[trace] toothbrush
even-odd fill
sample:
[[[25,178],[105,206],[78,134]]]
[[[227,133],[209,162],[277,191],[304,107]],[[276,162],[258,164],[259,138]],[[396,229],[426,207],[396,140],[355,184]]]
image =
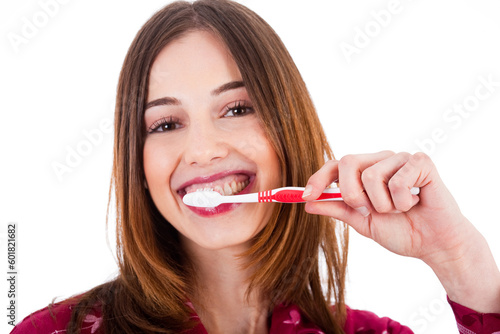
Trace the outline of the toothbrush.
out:
[[[188,206],[201,207],[216,207],[224,203],[256,203],[269,202],[292,203],[302,203],[307,202],[301,199],[305,188],[301,187],[285,187],[254,193],[239,195],[225,196],[213,190],[197,191],[186,194],[183,198],[183,202]],[[315,201],[343,201],[339,188],[326,188],[323,192]],[[414,187],[410,191],[412,195],[416,195],[420,192],[419,188]]]

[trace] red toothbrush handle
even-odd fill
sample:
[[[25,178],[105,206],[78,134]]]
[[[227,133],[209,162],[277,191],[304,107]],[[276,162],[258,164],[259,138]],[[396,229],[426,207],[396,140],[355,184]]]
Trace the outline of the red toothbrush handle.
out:
[[[275,197],[276,194],[272,195],[272,190],[266,190],[268,191],[263,191],[258,193],[258,202],[270,202],[277,201]],[[293,190],[293,192],[298,192],[297,190]],[[278,191],[279,194],[282,191]],[[282,190],[285,191],[287,190]]]
[[[338,193],[327,193],[323,192],[316,200],[316,201],[320,200],[333,199],[341,199],[342,197],[341,193],[337,192]]]
[[[276,201],[274,202],[289,203],[298,203],[305,202],[302,197],[304,190],[296,190],[286,189],[284,190],[279,190],[272,195],[272,190],[265,191],[259,192],[258,197],[258,202],[271,202]],[[341,193],[323,193],[315,200],[337,199],[341,198]]]

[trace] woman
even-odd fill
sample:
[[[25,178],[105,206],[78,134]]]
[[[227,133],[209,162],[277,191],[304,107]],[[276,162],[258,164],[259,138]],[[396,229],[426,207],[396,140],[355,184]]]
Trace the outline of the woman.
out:
[[[471,315],[482,321],[464,323],[458,318],[459,325],[474,332],[500,330],[500,302],[500,274],[486,242],[462,214],[426,155],[385,152],[334,159],[303,81],[291,58],[278,37],[260,17],[239,4],[225,1],[202,1],[193,3],[175,2],[156,13],[140,30],[129,50],[120,75],[116,108],[113,180],[117,207],[117,246],[120,276],[86,293],[37,312],[17,326],[13,332],[66,333],[301,333],[411,333],[410,329],[386,318],[381,319],[369,312],[352,310],[345,305],[344,296],[348,232],[338,219],[397,254],[420,258],[432,268],[445,288],[456,316]],[[277,187],[306,185],[304,200],[313,201],[332,182],[338,182],[345,202],[331,203],[310,202],[305,205],[254,204],[222,205],[212,210],[187,207],[181,200],[185,194],[198,189],[213,188],[228,195],[261,191]],[[324,262],[326,266],[326,285],[322,284],[319,265]],[[420,196],[410,195],[410,187],[421,187]]]

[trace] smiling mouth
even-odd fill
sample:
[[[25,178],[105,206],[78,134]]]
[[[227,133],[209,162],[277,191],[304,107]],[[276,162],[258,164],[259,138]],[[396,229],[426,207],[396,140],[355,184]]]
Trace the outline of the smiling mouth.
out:
[[[205,191],[209,190],[217,192],[224,196],[229,196],[237,194],[244,190],[250,183],[251,177],[245,174],[231,174],[210,182],[193,184],[177,191],[182,198],[185,194],[197,191]]]

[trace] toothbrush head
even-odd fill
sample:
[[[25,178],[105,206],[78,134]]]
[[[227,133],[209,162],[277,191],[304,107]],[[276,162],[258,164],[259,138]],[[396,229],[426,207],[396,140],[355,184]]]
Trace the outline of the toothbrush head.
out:
[[[222,195],[215,191],[197,191],[186,194],[183,198],[183,203],[189,206],[200,207],[206,207],[206,208],[219,206],[222,202]]]

